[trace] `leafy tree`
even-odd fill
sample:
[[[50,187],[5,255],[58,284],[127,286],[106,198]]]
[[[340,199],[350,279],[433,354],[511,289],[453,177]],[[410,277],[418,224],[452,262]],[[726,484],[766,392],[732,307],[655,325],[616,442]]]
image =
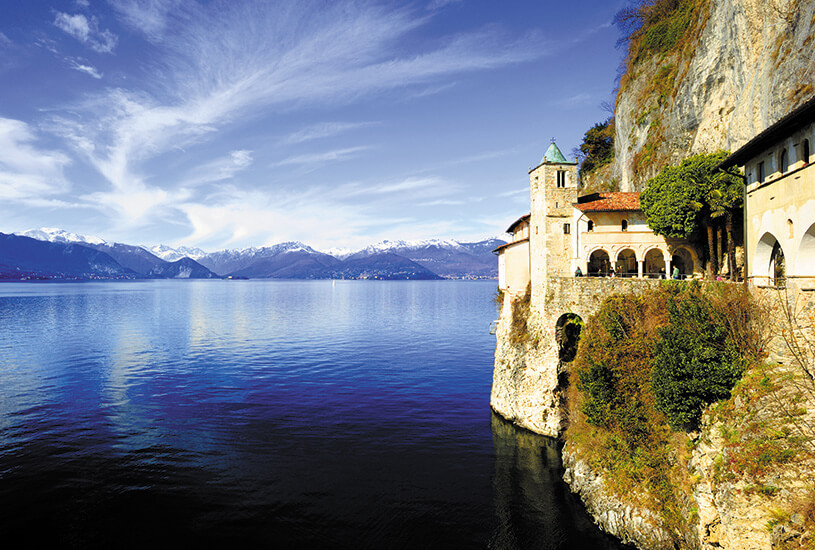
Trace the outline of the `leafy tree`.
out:
[[[581,177],[586,174],[610,162],[614,159],[614,125],[613,118],[610,118],[604,122],[597,123],[585,133],[582,144],[580,146],[580,156],[582,160],[579,171]]]
[[[656,177],[650,179],[640,198],[641,206],[648,219],[648,225],[658,234],[670,237],[692,239],[704,230],[707,234],[709,276],[714,277],[719,271],[718,256],[715,249],[715,232],[724,225],[727,229],[731,280],[736,277],[732,233],[732,216],[742,207],[743,181],[739,176],[715,169],[729,154],[726,150],[711,154],[699,154],[685,160],[678,166],[665,166]]]
[[[688,292],[680,293],[667,300],[670,323],[658,330],[659,336],[655,343],[655,353],[651,375],[651,384],[657,409],[665,414],[670,425],[676,429],[696,429],[704,407],[712,402],[730,397],[730,391],[741,376],[745,362],[737,344],[729,333],[722,317],[726,312],[717,312],[709,300],[695,288]]]

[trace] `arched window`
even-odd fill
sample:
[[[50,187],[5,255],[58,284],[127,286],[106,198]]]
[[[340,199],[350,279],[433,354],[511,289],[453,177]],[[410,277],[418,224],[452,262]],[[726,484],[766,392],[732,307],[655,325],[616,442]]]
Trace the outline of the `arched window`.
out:
[[[587,224],[587,230],[588,232],[592,232],[594,229],[594,222],[591,220],[589,220]]]
[[[802,143],[802,160],[804,161],[804,165],[807,165],[809,162],[810,151],[810,147],[809,140],[805,139],[804,139]]]
[[[781,151],[779,162],[779,170],[782,174],[788,171],[788,153],[786,148]]]
[[[621,223],[621,230],[623,231],[627,231],[628,227],[628,221],[624,219],[623,219]]]

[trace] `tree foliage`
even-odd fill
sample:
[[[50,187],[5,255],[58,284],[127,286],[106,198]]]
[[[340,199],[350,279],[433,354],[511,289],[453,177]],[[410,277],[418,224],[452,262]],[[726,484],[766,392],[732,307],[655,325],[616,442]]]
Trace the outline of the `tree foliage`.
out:
[[[670,323],[658,330],[651,376],[651,384],[657,409],[664,413],[673,429],[697,429],[704,406],[728,397],[732,388],[742,375],[745,366],[741,351],[723,318],[728,312],[714,310],[713,303],[696,288],[692,288],[688,291],[672,296],[667,302]]]
[[[614,133],[615,131],[613,117],[607,120],[596,124],[585,133],[583,140],[579,148],[582,161],[579,170],[581,177],[586,174],[598,168],[611,162],[614,158]]]
[[[656,177],[648,181],[646,188],[640,195],[640,204],[648,220],[648,224],[655,233],[669,237],[701,240],[701,231],[707,229],[708,257],[714,259],[713,244],[713,229],[722,226],[743,204],[743,181],[739,176],[716,170],[716,166],[728,156],[728,152],[720,151],[712,154],[699,154],[685,160],[678,166],[665,166]],[[712,263],[714,272],[718,271],[715,259]]]

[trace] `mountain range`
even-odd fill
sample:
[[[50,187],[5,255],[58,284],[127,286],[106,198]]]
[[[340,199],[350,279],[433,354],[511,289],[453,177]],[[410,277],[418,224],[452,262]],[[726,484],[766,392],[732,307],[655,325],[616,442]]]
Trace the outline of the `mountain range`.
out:
[[[10,235],[0,233],[0,279],[125,279],[148,278],[213,278],[217,277],[299,279],[429,279],[452,278],[497,278],[497,258],[490,252],[505,241],[495,238],[473,243],[437,239],[421,241],[384,241],[356,251],[349,250],[322,252],[300,242],[286,242],[271,246],[217,251],[209,253],[197,248],[160,245],[150,247],[108,242],[100,238],[79,235],[55,228],[43,228]]]

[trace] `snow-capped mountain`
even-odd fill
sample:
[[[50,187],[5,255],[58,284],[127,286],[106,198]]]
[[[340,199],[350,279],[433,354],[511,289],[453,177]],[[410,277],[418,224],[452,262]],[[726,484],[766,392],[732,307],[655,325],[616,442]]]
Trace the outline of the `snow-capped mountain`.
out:
[[[310,255],[320,255],[321,253],[300,242],[293,241],[281,243],[267,247],[252,247],[240,249],[226,249],[206,254],[195,259],[217,274],[225,275],[243,270],[262,259],[273,258],[284,254],[303,253]]]
[[[497,276],[497,258],[491,251],[505,242],[498,237],[478,242],[463,242],[451,239],[404,240],[385,240],[357,250],[337,249],[321,252],[301,242],[294,241],[281,243],[271,246],[221,250],[209,253],[197,247],[171,247],[166,245],[136,246],[119,243],[109,243],[98,237],[89,237],[54,228],[42,228],[19,233],[35,239],[56,243],[84,245],[105,253],[125,268],[146,277],[179,277],[191,266],[190,277],[208,277],[207,270],[221,276],[232,275],[239,277],[312,279],[319,278],[431,278],[439,276],[449,278],[493,278]],[[193,262],[188,266],[167,266],[182,261]],[[200,264],[202,271],[191,264]]]
[[[37,229],[31,229],[21,232],[12,233],[15,235],[28,237],[42,241],[62,243],[73,243],[104,244],[107,242],[102,239],[94,236],[87,236],[75,234],[59,228],[41,228]]]
[[[174,248],[162,244],[161,244],[150,247],[142,245],[143,248],[162,259],[171,262],[173,262],[186,257],[196,260],[207,255],[208,253],[199,248],[193,247],[183,247],[183,246]]]

